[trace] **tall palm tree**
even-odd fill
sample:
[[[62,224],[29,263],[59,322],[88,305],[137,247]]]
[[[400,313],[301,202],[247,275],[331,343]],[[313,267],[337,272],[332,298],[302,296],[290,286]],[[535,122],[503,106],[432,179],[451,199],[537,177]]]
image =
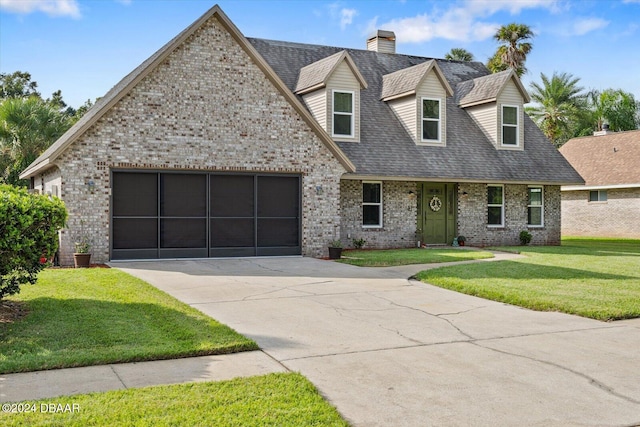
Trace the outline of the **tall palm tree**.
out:
[[[470,62],[474,60],[473,54],[467,50],[463,48],[452,48],[449,52],[445,54],[444,58],[448,60],[454,60],[459,61]]]
[[[527,111],[545,134],[558,148],[572,136],[572,128],[579,119],[582,87],[577,86],[580,79],[568,73],[559,73],[554,72],[550,80],[545,74],[541,73],[542,84],[532,82],[530,94],[532,101],[536,102],[538,106],[528,107]]]
[[[520,77],[526,72],[525,63],[527,55],[531,52],[533,46],[531,42],[525,41],[530,39],[535,35],[530,27],[524,24],[510,23],[499,28],[493,38],[501,44],[494,55],[489,61],[487,65],[492,72],[497,72],[502,71],[507,68],[513,68]]]

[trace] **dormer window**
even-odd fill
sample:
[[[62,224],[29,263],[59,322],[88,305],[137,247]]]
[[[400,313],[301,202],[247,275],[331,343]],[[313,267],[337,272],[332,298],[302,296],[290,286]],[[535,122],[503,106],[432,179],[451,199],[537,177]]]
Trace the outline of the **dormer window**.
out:
[[[354,137],[354,92],[348,91],[341,91],[333,90],[333,137]]]
[[[439,99],[426,98],[422,98],[422,142],[426,142],[439,143],[441,140],[441,128],[440,124],[441,110],[441,103]]]
[[[502,145],[507,146],[512,146],[517,147],[519,144],[519,125],[518,121],[519,115],[519,106],[502,105]]]

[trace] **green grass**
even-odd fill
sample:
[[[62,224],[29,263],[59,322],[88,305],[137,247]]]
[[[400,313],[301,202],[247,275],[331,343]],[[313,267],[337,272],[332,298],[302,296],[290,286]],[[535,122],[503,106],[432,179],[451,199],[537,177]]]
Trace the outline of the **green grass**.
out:
[[[194,383],[123,390],[27,402],[36,406],[36,412],[22,413],[0,413],[0,425],[7,426],[117,426],[124,425],[147,426],[313,426],[348,426],[347,422],[320,395],[313,385],[300,374],[287,373],[237,379],[220,382]],[[40,413],[41,404],[69,405],[69,409],[78,408],[76,413]]]
[[[25,301],[28,314],[19,321],[0,324],[0,373],[17,372],[112,363],[175,358],[201,355],[230,353],[258,348],[254,342],[142,281],[116,269],[48,269],[42,272],[36,285],[22,286],[21,293],[8,299]]]
[[[343,258],[337,262],[358,266],[375,267],[383,267],[416,264],[439,263],[492,258],[493,254],[486,251],[444,248],[415,248],[411,249],[377,250],[349,250],[343,252]]]
[[[542,311],[558,311],[605,321],[640,317],[640,240],[567,238],[563,239],[562,246],[495,248],[501,250],[516,250],[525,255],[524,259],[446,267],[421,272],[416,276],[421,280],[437,286],[480,297]]]

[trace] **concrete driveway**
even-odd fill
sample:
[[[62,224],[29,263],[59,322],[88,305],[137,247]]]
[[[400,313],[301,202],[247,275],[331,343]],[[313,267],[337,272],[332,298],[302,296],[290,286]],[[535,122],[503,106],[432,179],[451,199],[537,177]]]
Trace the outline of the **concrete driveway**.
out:
[[[290,370],[304,373],[349,422],[357,426],[495,425],[620,426],[640,424],[640,320],[607,323],[556,313],[536,312],[456,293],[407,279],[417,267],[381,269],[355,267],[309,258],[267,258],[263,259],[242,259],[116,263],[112,265],[140,278],[257,341],[264,352]]]

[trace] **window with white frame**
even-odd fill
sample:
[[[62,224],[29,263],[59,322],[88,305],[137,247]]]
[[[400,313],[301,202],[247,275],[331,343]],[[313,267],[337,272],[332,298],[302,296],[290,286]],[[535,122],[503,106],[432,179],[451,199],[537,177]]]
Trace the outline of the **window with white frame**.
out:
[[[440,99],[422,98],[422,142],[433,142],[437,143],[441,142],[441,128],[440,124],[441,112]]]
[[[487,190],[488,221],[487,219],[488,226],[495,227],[500,227],[504,225],[504,187],[501,185],[488,185]]]
[[[543,187],[539,186],[530,186],[528,189],[528,225],[531,227],[543,227],[544,203],[544,196]]]
[[[607,191],[605,190],[591,190],[589,193],[589,202],[603,202],[607,201]]]
[[[382,227],[382,182],[363,182],[362,203],[363,223],[363,227],[374,228]]]
[[[354,92],[340,91],[333,91],[333,136],[344,137],[354,137]]]
[[[519,106],[502,105],[502,145],[507,146],[519,146]]]

